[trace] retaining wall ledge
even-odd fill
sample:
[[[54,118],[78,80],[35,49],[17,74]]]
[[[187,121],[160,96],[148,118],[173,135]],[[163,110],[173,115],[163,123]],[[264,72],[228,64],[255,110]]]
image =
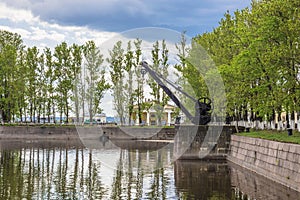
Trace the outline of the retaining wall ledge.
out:
[[[296,190],[300,192],[300,145],[287,143],[283,143],[255,138],[245,137],[243,136],[231,135],[230,151],[227,157],[227,160],[250,170],[288,187],[292,189]]]

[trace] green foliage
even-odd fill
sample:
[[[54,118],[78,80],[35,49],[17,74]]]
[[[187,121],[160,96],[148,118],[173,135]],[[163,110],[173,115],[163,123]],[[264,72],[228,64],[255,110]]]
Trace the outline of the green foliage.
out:
[[[160,74],[163,79],[167,79],[168,75],[169,64],[168,63],[168,51],[167,47],[166,42],[167,41],[163,40],[161,42],[161,49],[159,41],[157,41],[153,44],[153,48],[151,52],[152,56],[152,64],[151,69],[159,74]],[[155,109],[158,121],[158,124],[161,125],[162,114],[163,108],[167,104],[170,99],[169,97],[152,77],[149,77],[149,79],[148,83],[151,89],[150,93],[153,97],[155,104],[153,107]]]
[[[85,81],[83,82],[87,83],[86,88],[85,99],[87,100],[90,123],[92,123],[94,115],[103,111],[100,107],[101,100],[104,96],[104,92],[110,88],[110,86],[105,79],[105,69],[103,65],[102,65],[104,60],[102,55],[98,47],[97,48],[95,44],[93,41],[89,41],[84,45],[83,50],[85,60],[84,69],[86,71],[84,77],[83,77]]]
[[[125,96],[126,98],[124,91],[124,68],[123,64],[124,56],[124,50],[122,47],[122,42],[118,41],[114,46],[112,50],[109,51],[110,57],[111,58],[107,58],[107,60],[110,65],[110,75],[112,83],[112,87],[114,100],[114,107],[117,112],[120,119],[122,126],[125,122],[124,120],[126,109],[126,105],[124,102],[126,101]]]
[[[21,55],[24,47],[22,43],[22,40],[20,35],[0,30],[0,115],[3,120],[8,122],[11,121],[15,114],[19,111],[19,107],[22,103],[22,100],[20,96],[22,91],[24,93],[24,84],[22,81],[22,63],[18,59],[19,55]]]
[[[71,66],[71,48],[67,45],[66,41],[61,43],[55,47],[54,56],[54,67],[55,65],[54,73],[57,78],[57,85],[56,90],[57,94],[55,97],[57,100],[57,105],[60,111],[60,121],[62,124],[62,117],[64,113],[66,117],[66,121],[68,121],[69,114],[70,108],[70,96],[73,89],[73,85],[72,82],[75,78],[72,73]]]
[[[80,97],[82,91],[80,87],[81,79],[81,68],[83,60],[83,47],[76,44],[73,44],[71,48],[71,58],[72,56],[71,63],[71,72],[74,79],[72,82],[73,86],[73,94],[70,99],[74,102],[74,109],[75,115],[76,117],[75,122],[78,123],[80,122],[79,117],[80,119],[80,111],[81,95]]]
[[[293,112],[299,110],[299,75],[300,67],[299,50],[298,46],[299,42],[299,24],[300,14],[297,8],[300,6],[299,1],[275,0],[273,1],[264,0],[260,1],[253,1],[251,9],[247,8],[240,11],[236,11],[233,15],[226,13],[219,26],[213,32],[200,35],[195,38],[198,43],[210,54],[222,75],[226,89],[227,101],[227,113],[241,119],[246,112],[251,110],[253,117],[260,117],[270,120],[274,120],[275,112],[281,113],[283,109],[288,112]]]
[[[143,123],[142,122],[143,101],[144,95],[144,89],[143,91],[144,82],[143,80],[144,78],[141,73],[141,68],[140,64],[142,52],[141,48],[142,40],[138,39],[137,38],[134,42],[134,48],[135,46],[133,62],[134,68],[135,81],[137,84],[133,93],[132,94],[133,99],[132,104],[129,105],[129,108],[133,108],[134,103],[135,104],[137,105],[137,109],[139,124]],[[131,116],[130,114],[129,117]]]
[[[127,98],[127,100],[126,105],[127,103],[128,116],[129,120],[128,123],[131,124],[131,118],[133,111],[134,98],[133,87],[133,83],[134,67],[133,63],[134,53],[132,50],[132,45],[130,40],[127,45],[127,50],[125,54],[125,61],[124,59],[125,66],[125,70],[128,74],[128,80],[126,84],[125,83],[125,87]]]
[[[56,112],[60,112],[60,117],[65,116],[67,123],[73,102],[75,105],[75,110],[77,121],[79,117],[79,97],[78,84],[79,76],[81,71],[83,55],[83,47],[75,44],[69,46],[65,41],[56,46],[52,54],[50,48],[45,48],[42,52],[36,46],[25,49],[20,36],[6,31],[0,31],[0,74],[1,78],[0,87],[0,119],[6,122],[16,121],[16,117],[22,120],[29,117],[30,122],[41,122],[41,118],[50,120],[50,116],[55,119]],[[107,90],[109,87],[104,78],[104,70],[100,71],[93,71],[99,79],[95,82],[95,113],[101,110],[99,107],[100,101],[103,97],[103,91]],[[98,65],[103,62],[102,56],[100,60],[96,60],[97,62],[92,64]],[[95,48],[95,44],[92,46]]]

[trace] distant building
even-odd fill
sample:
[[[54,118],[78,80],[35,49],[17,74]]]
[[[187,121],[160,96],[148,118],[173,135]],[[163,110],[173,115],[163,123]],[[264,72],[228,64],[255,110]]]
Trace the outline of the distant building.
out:
[[[96,123],[106,123],[107,122],[106,118],[106,114],[104,113],[99,114],[95,115],[94,119],[98,122]]]
[[[115,123],[116,122],[114,117],[106,117],[106,123]]]
[[[107,123],[106,116],[106,114],[104,113],[100,113],[102,114],[95,114],[97,115],[93,116],[92,120],[94,121],[91,123],[96,124]],[[84,119],[84,123],[86,124],[90,123],[90,117],[89,115],[85,115]]]
[[[149,125],[147,126],[154,125],[164,125],[169,126],[171,125],[172,117],[172,113],[174,113],[176,107],[172,105],[168,104],[163,107],[157,104],[156,104],[152,101],[148,101],[148,102],[153,105],[148,109],[144,109],[142,112],[142,116],[141,117],[142,121],[142,125]],[[135,125],[139,125],[138,110],[138,106],[136,105],[134,105],[133,109],[133,113],[131,117],[132,120]]]

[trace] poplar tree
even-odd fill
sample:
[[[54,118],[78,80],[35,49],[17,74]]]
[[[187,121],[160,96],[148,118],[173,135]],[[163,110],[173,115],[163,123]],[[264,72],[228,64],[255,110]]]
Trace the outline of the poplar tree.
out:
[[[121,125],[123,125],[125,121],[124,116],[125,118],[126,103],[123,102],[127,101],[125,99],[126,97],[124,91],[124,68],[123,64],[124,56],[124,50],[122,47],[122,42],[118,41],[114,46],[112,50],[108,51],[110,56],[107,60],[109,64],[111,70],[110,71],[110,75],[112,83],[112,87],[114,100],[114,108],[117,112]]]
[[[19,34],[1,30],[0,33],[0,117],[3,121],[8,122],[12,120],[14,113],[17,113],[19,95],[15,93],[17,93],[21,83],[19,82],[20,78],[20,69],[21,65],[18,65],[18,58],[23,49],[23,42]]]
[[[75,77],[72,77],[71,70],[71,63],[70,46],[69,48],[66,42],[62,42],[62,43],[56,46],[55,49],[54,53],[55,61],[55,74],[57,77],[57,85],[56,89],[57,95],[56,94],[57,105],[59,109],[60,115],[60,123],[64,122],[63,121],[63,113],[66,117],[66,118],[65,122],[68,123],[70,107],[70,100],[69,102],[71,92],[73,88],[72,83]]]
[[[131,124],[131,118],[133,113],[134,101],[133,82],[134,68],[133,61],[133,57],[134,53],[132,49],[132,45],[130,40],[127,44],[127,49],[125,54],[124,67],[125,71],[126,71],[128,76],[128,80],[126,84],[125,82],[126,97],[127,101],[126,101],[128,113],[128,122],[130,126]]]
[[[28,70],[27,69],[28,86],[27,93],[28,97],[29,109],[30,122],[36,123],[36,114],[38,103],[38,96],[39,84],[37,78],[37,70],[39,63],[38,58],[39,50],[35,46],[27,49],[26,63]]]
[[[46,121],[50,122],[51,120],[51,114],[53,118],[53,122],[56,123],[56,101],[54,100],[55,98],[55,86],[54,84],[57,78],[57,77],[55,74],[55,69],[52,52],[51,52],[50,48],[46,47],[44,50],[45,61],[46,69],[45,75],[47,92],[46,95],[47,99],[46,106],[47,107],[46,110],[48,120]]]
[[[83,61],[83,47],[79,45],[75,44],[74,43],[71,47],[71,76],[75,78],[74,79],[72,82],[73,88],[72,92],[71,99],[74,104],[74,108],[73,110],[75,114],[75,121],[78,125],[79,121],[80,115],[80,83],[81,75],[80,77],[81,68]]]
[[[165,40],[162,40],[161,49],[160,48],[159,41],[157,41],[153,44],[153,48],[151,52],[152,56],[152,70],[153,70],[159,74],[165,79],[167,79],[168,75],[168,66],[169,68],[168,59],[168,51]],[[154,104],[155,102],[154,109],[155,109],[158,121],[158,125],[161,125],[161,122],[163,111],[164,106],[168,103],[169,99],[168,95],[163,91],[153,78],[150,78],[149,83],[151,90],[150,94],[154,97]]]
[[[101,99],[103,98],[105,90],[109,89],[110,85],[106,82],[105,77],[105,69],[103,65],[102,65],[104,60],[99,48],[98,49],[93,41],[89,41],[85,43],[83,53],[84,53],[85,63],[84,63],[86,71],[84,79],[87,84],[86,87],[86,92],[85,96],[87,101],[88,107],[90,125],[91,124],[93,123],[93,118],[97,113],[101,113],[103,111],[100,107]]]
[[[134,55],[134,59],[133,63],[135,68],[134,73],[135,71],[135,81],[137,84],[133,94],[135,101],[134,101],[137,106],[137,111],[138,121],[140,125],[142,122],[142,114],[145,102],[143,102],[144,95],[144,91],[143,89],[144,85],[143,78],[144,78],[142,73],[141,64],[140,66],[142,52],[141,48],[142,40],[140,39],[136,39],[134,42],[134,48],[135,46]]]

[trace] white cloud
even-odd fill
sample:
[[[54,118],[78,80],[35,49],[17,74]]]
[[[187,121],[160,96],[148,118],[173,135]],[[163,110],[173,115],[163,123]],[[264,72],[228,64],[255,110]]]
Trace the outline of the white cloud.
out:
[[[34,17],[30,10],[18,9],[9,7],[3,3],[0,3],[0,20],[4,21],[6,25],[0,26],[1,29],[20,34],[26,46],[32,46],[43,47],[47,46],[51,48],[64,41],[70,44],[72,43],[83,44],[89,40],[93,40],[99,43],[104,41],[108,38],[115,34],[115,33],[92,30],[86,27],[70,26],[63,26],[53,23],[43,21],[38,17]]]
[[[21,28],[17,28],[6,26],[4,26],[0,25],[0,29],[3,30],[9,31],[10,32],[17,33],[25,37],[29,37],[30,33],[31,34],[28,30]]]
[[[27,10],[23,10],[19,9],[11,8],[5,5],[5,4],[0,2],[0,19],[6,19],[16,23],[19,22],[35,23],[35,22],[39,20],[39,18],[38,17],[34,17],[32,13],[31,12]]]
[[[203,32],[210,31],[213,27],[217,26],[219,21],[227,10],[233,11],[238,8],[242,8],[250,5],[251,0],[203,0],[199,1],[161,0],[83,0],[1,0],[7,5],[24,10],[18,14],[12,14],[14,20],[26,19],[28,21],[37,20],[41,19],[52,24],[86,26],[93,27],[94,29],[110,31],[122,31],[134,28],[154,26],[167,27],[181,31],[185,30],[189,33],[196,34]],[[6,10],[0,9],[2,15],[7,15]],[[4,3],[1,3],[3,8]]]

